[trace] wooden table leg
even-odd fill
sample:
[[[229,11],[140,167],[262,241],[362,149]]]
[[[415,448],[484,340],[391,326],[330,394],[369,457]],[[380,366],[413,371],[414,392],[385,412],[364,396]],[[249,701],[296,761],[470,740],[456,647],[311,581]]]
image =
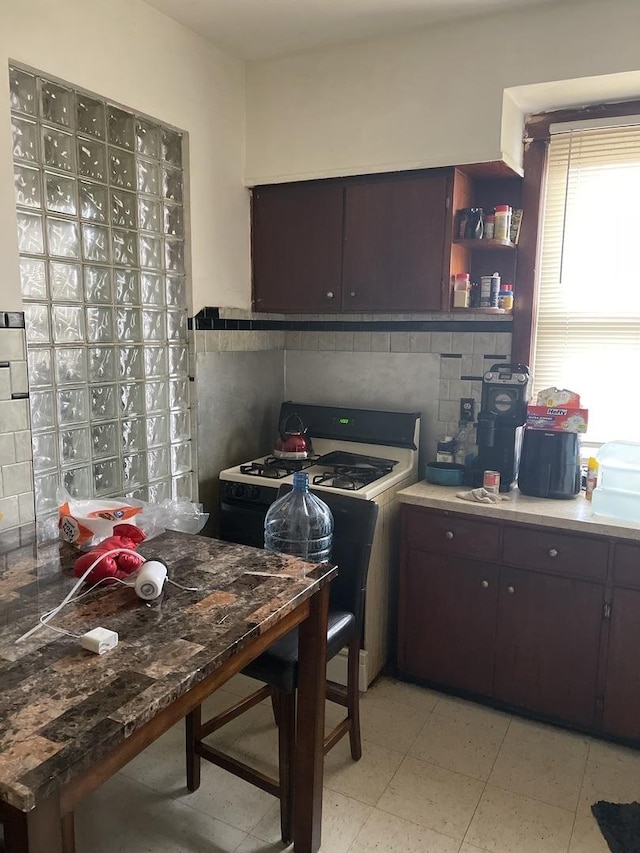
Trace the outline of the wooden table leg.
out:
[[[324,749],[324,730],[327,652],[326,646],[329,587],[328,583],[311,598],[309,616],[299,627],[299,649],[297,727],[295,761],[294,822],[294,853],[317,853],[320,847],[321,835]]]
[[[59,796],[55,794],[46,799],[39,802],[35,809],[26,813],[7,805],[2,806],[2,819],[4,831],[4,845],[5,853],[63,853],[62,830]]]

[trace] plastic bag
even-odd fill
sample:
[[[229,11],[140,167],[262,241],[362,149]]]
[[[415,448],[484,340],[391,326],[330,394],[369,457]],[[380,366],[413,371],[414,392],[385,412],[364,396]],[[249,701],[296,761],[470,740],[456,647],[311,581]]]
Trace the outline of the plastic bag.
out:
[[[168,529],[195,534],[201,531],[210,516],[202,511],[202,504],[195,504],[187,499],[165,500],[159,504],[146,503],[135,499],[124,498],[79,500],[71,497],[65,489],[60,487],[57,492],[59,512],[59,537],[83,549],[93,548],[104,539],[112,535],[114,526],[124,522],[135,525],[141,529],[147,539],[151,539]]]
[[[148,539],[158,535],[167,529],[187,533],[196,534],[200,532],[209,518],[209,513],[203,513],[203,505],[194,503],[185,498],[173,500],[166,499],[160,504],[145,503],[142,510],[136,520],[137,524],[143,531]]]

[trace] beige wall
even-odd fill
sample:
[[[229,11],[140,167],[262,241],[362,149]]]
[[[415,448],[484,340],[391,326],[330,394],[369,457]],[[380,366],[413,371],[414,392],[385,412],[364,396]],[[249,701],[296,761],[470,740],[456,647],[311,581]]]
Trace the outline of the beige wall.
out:
[[[244,149],[244,64],[228,57],[197,36],[138,0],[1,0],[0,5],[0,103],[6,105],[0,112],[0,261],[3,267],[0,282],[0,310],[16,310],[21,307],[17,268],[17,246],[12,177],[6,64],[11,58],[187,131],[190,149],[191,243],[194,311],[206,305],[248,304],[250,285],[248,196],[243,187]]]
[[[542,4],[540,8],[519,11],[331,49],[249,64],[247,72],[247,154],[246,177],[249,184],[315,177],[456,164],[497,159],[519,160],[518,108],[507,102],[504,129],[502,125],[504,90],[513,87],[639,70],[640,1],[634,0]],[[563,102],[562,91],[566,89],[566,103],[588,102],[591,88],[569,83],[552,88],[555,104]],[[598,87],[596,98],[616,96],[615,84],[628,97],[623,75],[609,87]]]

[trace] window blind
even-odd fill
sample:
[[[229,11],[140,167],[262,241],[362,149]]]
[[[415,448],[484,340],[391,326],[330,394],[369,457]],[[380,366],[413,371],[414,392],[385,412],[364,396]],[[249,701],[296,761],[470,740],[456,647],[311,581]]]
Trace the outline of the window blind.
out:
[[[583,405],[589,408],[588,441],[601,442],[618,439],[640,440],[640,400],[637,373],[640,368],[640,126],[574,128],[551,136],[542,234],[536,339],[533,368],[535,392],[553,386],[568,388],[581,394]]]

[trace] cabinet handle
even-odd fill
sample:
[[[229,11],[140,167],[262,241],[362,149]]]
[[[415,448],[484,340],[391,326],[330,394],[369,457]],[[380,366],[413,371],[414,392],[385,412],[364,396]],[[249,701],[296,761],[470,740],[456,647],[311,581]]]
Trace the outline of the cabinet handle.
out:
[[[328,299],[332,299],[334,298],[334,294],[333,291],[329,291],[325,294]]]
[[[508,586],[507,588],[507,592],[510,594],[514,594],[515,592],[515,588],[512,586]]]
[[[445,538],[449,540],[452,540],[454,537],[454,533],[451,531],[446,531],[445,534]]]
[[[481,583],[481,587],[485,589],[487,589],[489,586],[489,582],[486,580],[482,580]]]
[[[550,558],[554,558],[558,556],[558,550],[554,548],[553,548],[548,551]]]
[[[349,296],[353,298],[356,297],[356,292],[357,291],[353,290],[349,292]]]

